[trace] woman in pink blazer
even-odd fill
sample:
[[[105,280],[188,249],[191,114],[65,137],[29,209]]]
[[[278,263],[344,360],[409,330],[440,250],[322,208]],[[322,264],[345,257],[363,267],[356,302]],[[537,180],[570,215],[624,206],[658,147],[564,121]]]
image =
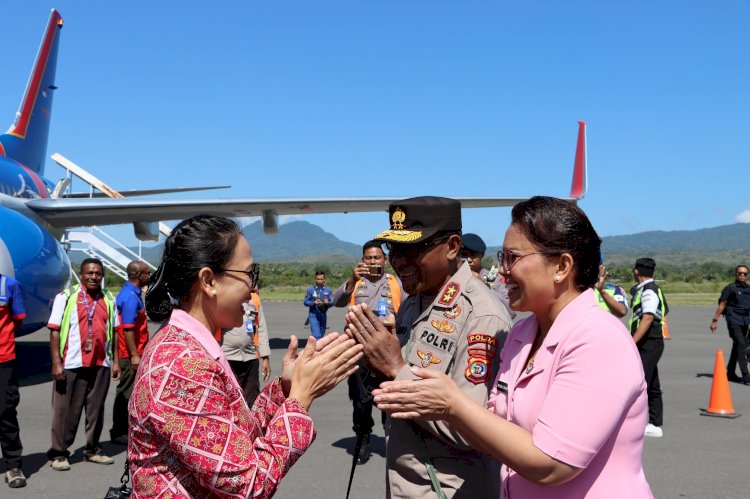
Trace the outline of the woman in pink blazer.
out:
[[[500,368],[486,409],[464,396],[447,377],[431,371],[414,369],[421,380],[384,383],[375,393],[375,402],[395,418],[446,419],[470,444],[503,463],[501,470],[501,498],[652,498],[642,467],[643,438],[647,417],[646,385],[638,352],[624,325],[596,305],[592,288],[597,279],[601,241],[583,211],[567,201],[546,197],[536,197],[515,205],[499,258],[512,310],[533,313],[513,327],[500,354]]]

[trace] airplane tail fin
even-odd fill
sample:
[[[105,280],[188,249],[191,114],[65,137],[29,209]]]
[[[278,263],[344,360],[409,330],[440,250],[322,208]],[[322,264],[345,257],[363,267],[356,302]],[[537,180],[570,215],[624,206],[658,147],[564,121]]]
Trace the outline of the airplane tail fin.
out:
[[[578,138],[574,164],[573,176],[570,194],[571,198],[578,200],[583,198],[587,189],[587,163],[586,140],[586,123],[582,121],[578,121],[579,127]]]
[[[63,25],[63,20],[59,13],[53,9],[50,16],[26,89],[14,122],[5,134],[0,135],[0,155],[6,155],[22,164],[39,175],[43,174],[47,147],[53,95],[56,88],[54,84],[60,31]]]

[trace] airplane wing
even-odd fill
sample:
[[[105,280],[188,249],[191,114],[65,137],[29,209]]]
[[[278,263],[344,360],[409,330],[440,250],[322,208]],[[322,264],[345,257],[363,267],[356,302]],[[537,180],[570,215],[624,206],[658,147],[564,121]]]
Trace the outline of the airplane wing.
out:
[[[172,193],[178,193],[198,191],[224,189],[231,187],[227,184],[222,186],[206,186],[177,188],[145,189],[118,190],[118,193],[125,197],[133,197]],[[80,192],[65,194],[59,197],[71,199],[94,198],[99,198],[112,197],[104,192],[96,191],[92,193],[88,192]]]
[[[276,224],[271,219],[279,215],[289,215],[387,211],[389,204],[401,198],[258,199],[246,198],[182,199],[167,199],[145,200],[119,197],[119,193],[112,199],[80,199],[48,198],[30,199],[25,203],[26,207],[58,229],[95,225],[109,225],[139,222],[156,222],[182,219],[196,214],[203,213],[233,217],[263,216],[265,225],[272,226]],[[585,122],[579,122],[578,140],[569,201],[576,201],[584,197],[587,187]],[[465,197],[460,199],[463,208],[502,207],[512,206],[528,198],[524,197],[506,198]],[[56,154],[53,159],[79,176],[88,174],[67,159]],[[100,189],[111,190],[108,186],[102,184]],[[92,177],[96,183],[101,181]]]
[[[108,225],[138,222],[153,222],[169,220],[180,220],[199,213],[205,213],[233,217],[263,216],[268,214],[279,215],[366,212],[387,211],[390,203],[402,198],[393,198],[267,199],[220,198],[206,199],[165,199],[147,200],[122,198],[118,199],[55,199],[49,198],[33,199],[26,202],[26,206],[54,227],[60,229],[92,225]],[[463,208],[498,207],[511,206],[527,198],[480,198],[455,198],[460,200]]]

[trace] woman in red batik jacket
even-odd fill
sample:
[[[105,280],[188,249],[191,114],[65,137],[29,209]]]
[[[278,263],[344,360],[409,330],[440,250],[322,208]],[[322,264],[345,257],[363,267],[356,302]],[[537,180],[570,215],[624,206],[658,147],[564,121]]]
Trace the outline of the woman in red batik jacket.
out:
[[[314,424],[308,413],[312,401],[327,392],[356,370],[362,348],[345,336],[331,335],[317,342],[311,337],[304,351],[297,355],[297,339],[293,335],[282,363],[281,377],[266,386],[251,409],[247,404],[213,332],[242,325],[243,307],[258,279],[258,264],[253,263],[251,250],[237,223],[222,217],[199,215],[179,223],[166,240],[163,258],[146,295],[146,307],[150,320],[165,321],[144,352],[137,374],[129,406],[129,437],[128,456],[133,478],[133,497],[271,497],[282,477],[311,444],[315,436]]]

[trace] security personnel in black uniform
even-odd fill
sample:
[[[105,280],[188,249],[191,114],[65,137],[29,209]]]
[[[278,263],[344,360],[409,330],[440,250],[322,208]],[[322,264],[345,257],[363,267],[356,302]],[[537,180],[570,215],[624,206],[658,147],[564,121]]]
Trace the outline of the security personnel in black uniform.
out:
[[[647,389],[649,412],[649,422],[645,429],[645,435],[651,437],[662,437],[663,409],[662,396],[657,365],[664,349],[662,322],[668,311],[668,306],[662,292],[654,282],[653,277],[656,265],[654,260],[650,258],[638,258],[633,271],[634,278],[638,284],[631,289],[632,305],[632,314],[630,324],[630,330],[642,360]]]
[[[748,370],[747,352],[748,348],[748,328],[750,324],[750,287],[747,283],[748,267],[744,265],[738,265],[735,270],[735,282],[728,285],[723,289],[717,309],[710,325],[710,330],[715,333],[720,315],[725,315],[729,335],[733,343],[727,367],[727,374],[729,381],[740,382],[744,384],[750,384],[750,374]],[[736,376],[735,367],[739,364],[741,377]]]

